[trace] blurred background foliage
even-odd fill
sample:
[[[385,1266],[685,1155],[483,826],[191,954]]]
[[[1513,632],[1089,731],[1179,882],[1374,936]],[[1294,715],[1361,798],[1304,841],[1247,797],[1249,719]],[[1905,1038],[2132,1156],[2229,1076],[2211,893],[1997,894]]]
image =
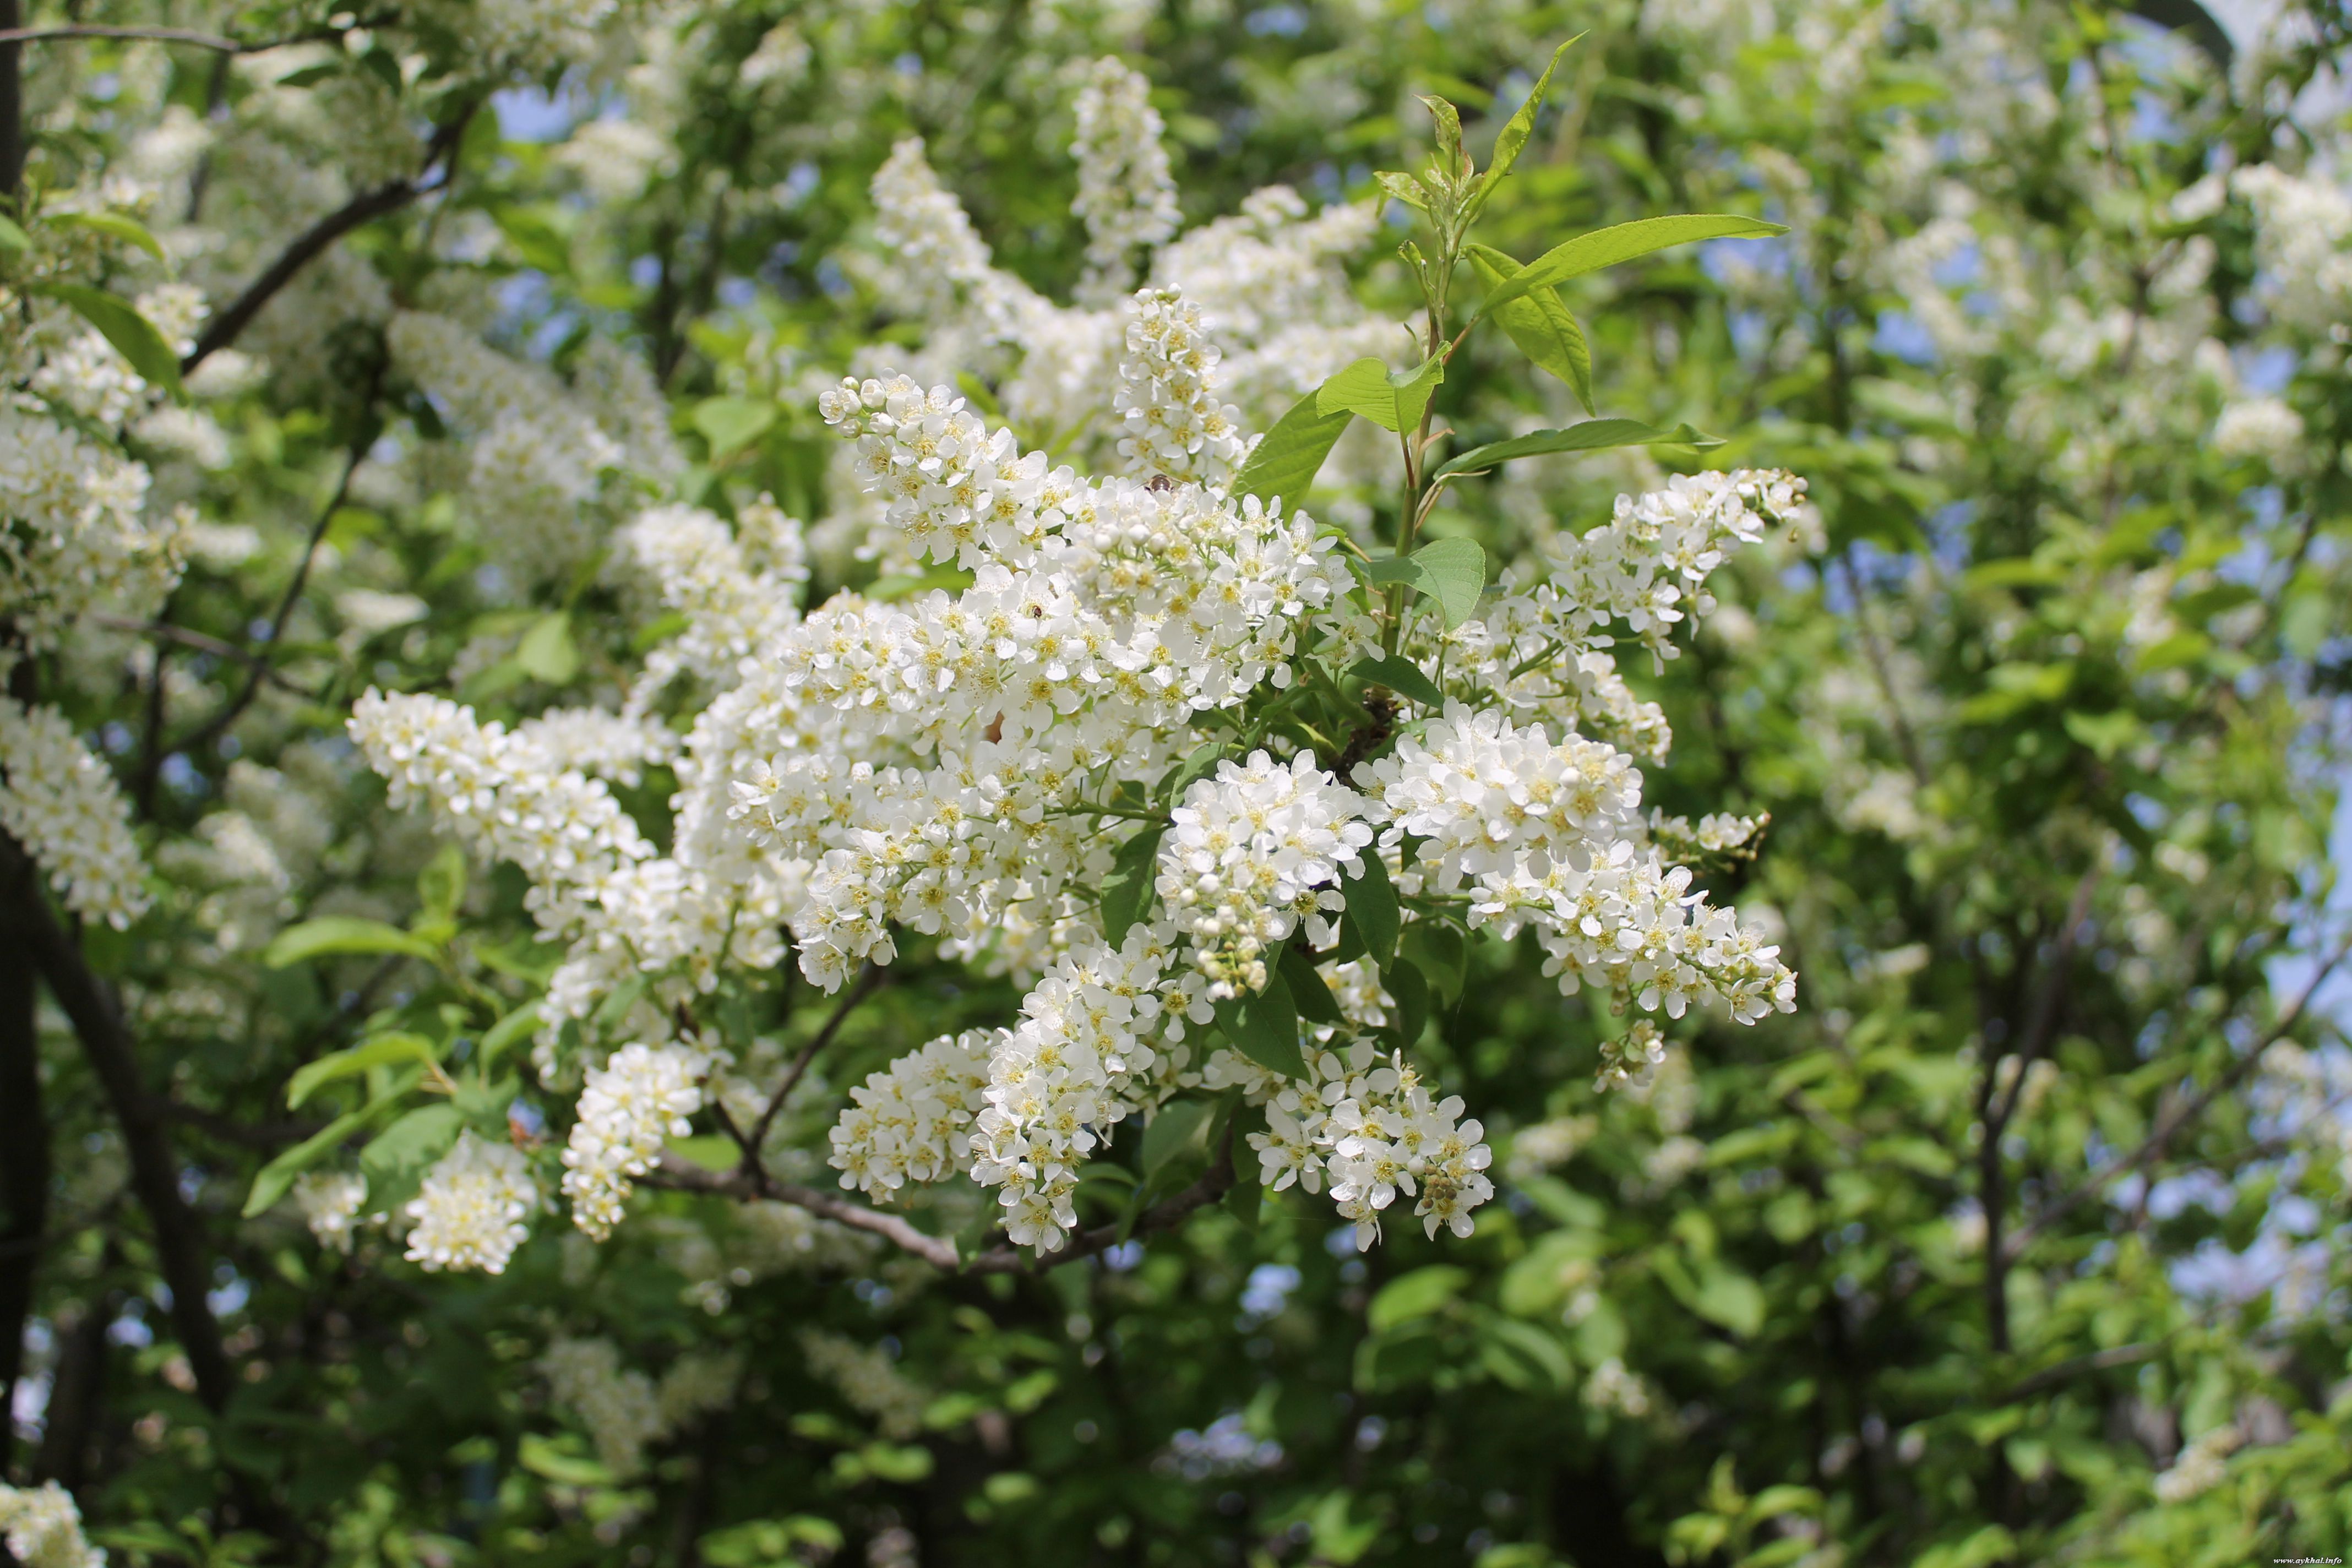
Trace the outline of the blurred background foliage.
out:
[[[2217,1564],[2342,1551],[2352,1535],[2352,1309],[2341,1007],[2297,1005],[2344,935],[2327,845],[2346,740],[2347,206],[2340,3],[2212,26],[2083,4],[1117,0],[630,5],[569,55],[482,47],[507,0],[268,4],[158,5],[135,20],[287,48],[245,57],[174,40],[54,36],[21,45],[27,187],[71,188],[162,155],[154,125],[220,128],[159,198],[211,238],[178,262],[222,310],[297,230],[306,181],[340,201],[439,162],[428,191],[352,226],[251,329],[266,367],[208,396],[226,442],[216,461],[157,468],[223,530],[170,601],[174,687],[131,627],[46,658],[40,685],[118,764],[157,870],[144,921],[74,938],[131,1022],[142,1132],[57,1008],[9,1050],[37,1050],[46,1223],[14,1184],[6,1271],[25,1298],[8,1477],[64,1482],[115,1561],[135,1563],[1259,1563]],[[239,1218],[256,1168],[319,1125],[288,1116],[287,1078],[418,984],[394,959],[270,970],[257,954],[299,915],[415,916],[434,846],[340,742],[348,701],[367,684],[448,689],[508,720],[597,688],[643,628],[608,578],[524,584],[449,500],[432,403],[399,381],[360,295],[459,307],[503,350],[582,377],[598,343],[641,351],[671,408],[680,496],[726,510],[761,491],[813,521],[835,507],[814,390],[925,339],[872,286],[869,177],[912,132],[1008,269],[1066,298],[1084,254],[1067,148],[1075,71],[1115,53],[1150,77],[1191,226],[1276,181],[1330,203],[1426,154],[1422,91],[1451,98],[1483,145],[1562,37],[1586,32],[1485,236],[1524,259],[1578,229],[1665,211],[1752,211],[1791,226],[1786,240],[1677,252],[1570,291],[1593,341],[1600,411],[1726,435],[1710,465],[1785,465],[1809,479],[1823,537],[1725,569],[1718,613],[1673,663],[1627,672],[1677,731],[1657,805],[1771,814],[1762,855],[1712,885],[1780,932],[1801,1006],[1749,1030],[1697,1024],[1644,1098],[1591,1090],[1601,1018],[1555,994],[1531,946],[1475,946],[1437,1033],[1437,1076],[1486,1117],[1507,1193],[1467,1242],[1400,1232],[1367,1258],[1296,1193],[1039,1276],[964,1279],[685,1193],[641,1194],[646,1219],[593,1251],[546,1224],[502,1278],[423,1277],[377,1242],[350,1258],[315,1247],[289,1205]],[[594,1337],[652,1382],[714,1346],[740,1353],[734,1376],[643,1449],[549,1392],[550,1346]],[[1515,555],[1538,519],[1595,519],[1658,468],[1541,459],[1458,490],[1436,525]],[[1013,1002],[912,946],[825,1069],[843,1084],[940,1031],[1002,1018]],[[1465,442],[1572,419],[1570,390],[1482,348],[1438,393]],[[467,910],[532,973],[519,879],[481,872]],[[158,1228],[188,1224],[212,1274],[203,1310],[171,1298]],[[273,879],[238,880],[216,824],[233,807],[276,845]],[[168,1147],[185,1213],[167,1221],[128,1173],[140,1137]],[[1404,273],[1376,248],[1356,277],[1376,311],[1405,312]],[[1325,502],[1375,530],[1392,503],[1378,476]],[[24,26],[114,24],[110,7],[32,3]],[[416,611],[373,627],[351,589],[415,596]],[[672,781],[657,767],[631,793],[653,832]],[[810,601],[874,568],[833,550]],[[228,1381],[204,1384],[187,1337],[210,1331]],[[161,267],[118,247],[100,277]]]

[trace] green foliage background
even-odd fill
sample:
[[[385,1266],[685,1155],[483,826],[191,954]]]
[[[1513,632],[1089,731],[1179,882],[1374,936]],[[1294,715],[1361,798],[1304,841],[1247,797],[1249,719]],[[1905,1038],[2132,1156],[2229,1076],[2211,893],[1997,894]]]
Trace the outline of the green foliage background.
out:
[[[271,689],[228,732],[235,746],[157,752],[142,692],[43,677],[118,756],[157,853],[157,910],[129,934],[78,933],[84,961],[126,1000],[219,1289],[211,1300],[234,1387],[199,1391],[159,1289],[152,1215],[125,1185],[118,1109],[68,1022],[46,1008],[37,1034],[53,1195],[31,1261],[36,1418],[19,1427],[8,1468],[69,1484],[118,1562],[1576,1564],[2191,1563],[2341,1552],[2352,1535],[2345,1167],[2326,1125],[2292,1126],[2261,1110],[2254,1049],[2275,1037],[2317,1048],[2333,1019],[2290,1014],[2281,960],[2323,951],[2347,626],[2342,356],[2258,296],[2257,236],[2235,207],[2178,219],[2172,204],[2227,147],[2238,162],[2323,160],[2340,129],[2282,107],[2346,38],[2340,6],[2310,15],[2313,43],[2235,80],[2174,37],[2102,6],[2017,5],[1984,24],[2038,50],[2040,79],[1990,85],[1964,75],[1961,14],[1934,7],[1792,12],[1790,24],[1706,36],[1623,6],[752,5],[646,20],[677,73],[674,154],[641,196],[581,200],[532,122],[593,111],[595,89],[483,78],[455,7],[417,7],[428,64],[403,101],[425,121],[458,124],[451,194],[436,222],[480,218],[489,238],[452,262],[418,211],[374,221],[341,242],[397,287],[465,266],[516,282],[496,331],[562,370],[594,336],[640,344],[696,462],[680,489],[721,510],[771,490],[789,511],[822,515],[830,447],[806,395],[864,345],[918,342],[849,268],[872,211],[865,187],[894,139],[925,137],[1002,265],[1064,298],[1079,275],[1059,62],[1123,49],[1154,81],[1189,224],[1276,179],[1343,198],[1426,155],[1414,91],[1460,105],[1482,153],[1559,38],[1589,34],[1479,237],[1522,259],[1583,228],[1664,212],[1754,211],[1791,226],[1749,276],[1689,250],[1567,291],[1593,343],[1599,411],[1724,434],[1710,467],[1783,465],[1806,476],[1827,528],[1811,554],[1738,561],[1717,578],[1727,614],[1656,675],[1628,669],[1676,727],[1674,761],[1650,779],[1666,810],[1770,812],[1762,855],[1712,884],[1745,907],[1769,904],[1801,978],[1799,1012],[1750,1028],[1685,1029],[1688,1073],[1643,1102],[1590,1089],[1601,1029],[1523,946],[1475,946],[1429,1058],[1482,1116],[1511,1175],[1471,1240],[1424,1242],[1411,1225],[1360,1259],[1296,1193],[1040,1277],[945,1278],[919,1264],[837,1260],[739,1283],[707,1311],[641,1226],[585,1259],[548,1223],[502,1278],[424,1277],[383,1248],[322,1253],[284,1206],[240,1217],[257,1168],[321,1123],[289,1121],[288,1079],[383,1016],[445,1000],[397,959],[268,967],[216,930],[162,847],[186,837],[227,786],[231,758],[273,759],[323,733],[366,685],[455,688],[489,717],[523,717],[618,668],[641,628],[609,585],[583,581],[522,604],[485,593],[479,547],[438,496],[331,514],[325,540],[430,614],[392,635],[341,643],[311,605],[270,658],[306,661],[300,698]],[[2213,411],[2135,359],[2129,338],[2069,364],[2039,330],[1990,328],[1971,356],[1921,354],[1889,325],[1916,308],[1874,263],[1935,216],[1919,158],[1973,192],[1978,243],[2021,256],[2042,305],[2073,297],[2155,319],[2184,237],[2205,236],[2215,333],[2233,348],[2288,348],[2305,458],[2268,474],[2203,440]],[[327,374],[264,383],[233,404],[233,461],[202,482],[212,514],[262,531],[245,565],[194,571],[171,604],[179,627],[242,647],[284,585],[342,456],[379,436],[429,440],[435,416],[356,332],[323,346]],[[466,981],[520,994],[542,957],[529,947],[519,878],[440,892],[416,826],[348,773],[298,912],[430,921],[439,896],[478,945]],[[642,1475],[614,1473],[592,1432],[547,1405],[535,1361],[558,1333],[602,1333],[656,1374],[681,1352],[738,1347],[745,1367],[730,1405],[660,1448]],[[128,50],[163,60],[156,94],[201,114],[236,98],[202,54],[113,40],[26,45],[31,172],[53,186],[105,166],[119,129],[74,97],[123,68]],[[1016,999],[909,951],[825,1070],[836,1084],[941,1031],[1004,1017]],[[1622,472],[1558,460],[1460,489],[1438,524],[1507,560],[1531,505],[1602,517]],[[1455,365],[1435,395],[1462,445],[1573,416],[1570,394],[1495,340]],[[882,1428],[807,1368],[800,1334],[813,1325],[885,1347],[921,1406],[913,1430]],[[296,3],[172,7],[173,22],[248,38],[350,28]],[[2191,1289],[2190,1261],[2304,1247],[2300,1305],[2267,1284]],[[2217,1486],[2160,1501],[2153,1482],[2188,1439],[2234,1422],[2244,1442]],[[740,64],[780,21],[795,18],[812,51],[805,75],[782,90],[744,85]],[[495,627],[555,626],[491,674],[452,677],[468,638]],[[1513,1162],[1511,1133],[1580,1116],[1572,1154]],[[1412,302],[1404,272],[1367,258],[1360,286],[1383,310]],[[1614,1359],[1641,1380],[1640,1409],[1595,1400],[1594,1370]],[[808,1037],[823,1009],[768,997],[756,1023]],[[725,1235],[726,1199],[642,1194]],[[2166,629],[2134,632],[2134,583],[2155,583]],[[632,796],[652,829],[672,782],[656,769]],[[1855,807],[1869,780],[1908,803],[1900,821]]]

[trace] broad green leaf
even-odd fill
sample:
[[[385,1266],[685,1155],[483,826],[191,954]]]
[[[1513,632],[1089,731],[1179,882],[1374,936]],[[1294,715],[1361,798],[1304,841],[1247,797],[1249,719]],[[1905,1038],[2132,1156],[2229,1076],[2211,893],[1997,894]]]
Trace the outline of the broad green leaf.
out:
[[[1412,1320],[1435,1312],[1461,1294],[1472,1279],[1468,1270],[1453,1265],[1437,1264],[1412,1270],[1387,1283],[1373,1297],[1367,1310],[1366,1324],[1375,1332],[1384,1332]]]
[[[1299,1016],[1309,1023],[1337,1025],[1345,1021],[1328,983],[1317,969],[1316,961],[1296,946],[1286,944],[1280,951],[1277,966],[1290,992]]]
[[[538,1003],[524,1005],[499,1020],[482,1035],[478,1043],[476,1056],[476,1069],[487,1078],[496,1059],[519,1041],[529,1038],[541,1021]]]
[[[579,670],[580,658],[570,629],[570,616],[561,611],[543,616],[520,639],[514,655],[515,663],[526,675],[548,684],[560,686],[569,682]]]
[[[5,216],[0,216],[0,249],[16,250],[21,251],[29,248],[32,243],[30,237],[23,228]]]
[[[243,1217],[251,1218],[274,1205],[289,1190],[297,1177],[329,1153],[377,1112],[372,1106],[347,1114],[273,1159],[257,1173],[241,1212]]]
[[[1270,1070],[1292,1079],[1305,1076],[1305,1063],[1298,1046],[1298,1024],[1295,1002],[1279,971],[1269,973],[1264,991],[1229,1004],[1228,1031],[1236,1047],[1246,1057]]]
[[[1412,560],[1423,570],[1422,590],[1437,599],[1449,627],[1457,626],[1474,615],[1486,584],[1486,564],[1482,548],[1473,540],[1457,538],[1434,541],[1414,552]]]
[[[1165,828],[1154,824],[1121,845],[1114,858],[1113,868],[1105,879],[1100,892],[1100,912],[1107,943],[1115,950],[1121,946],[1132,927],[1142,918],[1153,895],[1157,873],[1157,851]]]
[[[1367,357],[1352,363],[1327,380],[1315,395],[1317,411],[1327,416],[1344,412],[1360,415],[1393,433],[1418,424],[1437,384],[1444,379],[1444,360],[1433,358],[1409,371],[1391,373],[1380,359]]]
[[[1682,215],[1636,220],[1580,235],[1549,250],[1490,292],[1479,318],[1490,317],[1501,307],[1538,288],[1547,287],[1674,246],[1715,238],[1767,237],[1787,233],[1787,226],[1752,218],[1725,215]]]
[[[341,74],[344,68],[342,60],[339,58],[297,69],[276,80],[277,86],[298,89],[312,86],[331,77]]]
[[[464,898],[467,879],[467,865],[464,850],[454,842],[445,842],[418,876],[418,892],[425,915],[440,921],[453,918]]]
[[[1482,1323],[1481,1363],[1507,1385],[1524,1390],[1543,1388],[1560,1390],[1574,1387],[1574,1365],[1556,1332],[1500,1314],[1486,1314]]]
[[[264,952],[263,963],[273,970],[320,956],[373,953],[401,954],[434,962],[439,955],[437,948],[408,932],[381,921],[349,916],[328,916],[303,922],[279,932]]]
[[[1293,405],[1251,451],[1234,482],[1234,494],[1258,497],[1262,501],[1285,500],[1295,510],[1353,415],[1346,410],[1327,414],[1318,409],[1320,393],[1310,393]]]
[[[1517,347],[1538,367],[1569,384],[1587,415],[1594,413],[1590,348],[1578,321],[1552,288],[1544,287],[1503,305],[1493,316]],[[1470,258],[1483,283],[1490,291],[1519,270],[1517,263],[1503,252],[1480,245],[1469,247]]]
[[[1401,915],[1397,894],[1377,850],[1361,855],[1361,870],[1354,877],[1343,878],[1342,889],[1346,900],[1345,920],[1360,931],[1366,952],[1384,974],[1393,960],[1400,931]]]
[[[65,283],[47,283],[34,286],[27,291],[53,298],[71,308],[106,338],[142,379],[176,398],[184,396],[177,356],[159,331],[127,301],[100,289]]]
[[[429,1065],[436,1060],[432,1044],[423,1037],[404,1031],[383,1035],[306,1064],[294,1074],[289,1085],[287,1101],[289,1108],[298,1108],[325,1084],[365,1073],[374,1068],[403,1061],[415,1061]]]
[[[716,462],[754,441],[773,425],[777,412],[773,404],[722,395],[698,403],[691,415],[693,426],[709,441],[711,459]]]
[[[1165,790],[1167,798],[1172,802],[1181,801],[1185,792],[1192,784],[1213,773],[1223,756],[1223,742],[1210,741],[1194,749],[1184,761],[1163,776],[1160,787]]]
[[[1415,965],[1401,957],[1381,968],[1382,985],[1397,1002],[1398,1028],[1407,1047],[1416,1045],[1427,1025],[1432,1009],[1430,988],[1426,978]]]
[[[407,1112],[366,1145],[361,1152],[361,1163],[373,1185],[389,1186],[400,1177],[438,1159],[457,1140],[463,1127],[463,1117],[456,1107],[446,1102],[427,1105]]]
[[[557,1442],[535,1434],[525,1434],[520,1440],[517,1458],[521,1468],[550,1481],[567,1486],[585,1488],[611,1487],[614,1479],[612,1470],[599,1461],[565,1451]]]
[[[1459,998],[1466,974],[1467,948],[1462,932],[1452,925],[1435,920],[1424,920],[1409,926],[1402,934],[1401,947],[1437,993],[1450,1001]]]
[[[1626,418],[1591,419],[1562,429],[1532,431],[1527,435],[1475,447],[1446,462],[1432,474],[1436,478],[1489,468],[1511,458],[1562,452],[1588,451],[1642,445],[1676,445],[1705,448],[1721,445],[1721,438],[1704,434],[1685,423],[1667,432]]]
[[[54,214],[47,221],[57,226],[81,228],[121,240],[145,251],[160,261],[168,260],[163,247],[144,225],[125,215],[110,212],[79,212]]]
[[[1497,185],[1509,174],[1532,132],[1536,120],[1559,63],[1584,35],[1580,32],[1559,46],[1528,96],[1498,133],[1489,166],[1469,205],[1468,216],[1474,219],[1491,197]]]
[[[1148,1180],[1180,1155],[1197,1148],[1213,1110],[1210,1103],[1200,1100],[1176,1099],[1161,1104],[1144,1131],[1141,1152],[1142,1172]]]
[[[1415,663],[1399,655],[1389,655],[1377,659],[1364,659],[1349,668],[1348,675],[1369,684],[1377,684],[1433,710],[1444,707],[1444,693]]]

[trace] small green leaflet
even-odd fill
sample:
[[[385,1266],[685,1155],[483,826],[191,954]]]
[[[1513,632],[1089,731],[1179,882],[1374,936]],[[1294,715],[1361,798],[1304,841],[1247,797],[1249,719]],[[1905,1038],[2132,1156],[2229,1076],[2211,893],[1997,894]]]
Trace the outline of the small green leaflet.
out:
[[[1234,1045],[1245,1057],[1274,1072],[1292,1079],[1305,1076],[1305,1063],[1299,1049],[1297,1012],[1290,990],[1278,971],[1270,973],[1264,991],[1222,1005],[1218,1011]]]
[[[1380,359],[1367,357],[1354,362],[1328,379],[1315,395],[1317,410],[1325,416],[1344,412],[1359,414],[1391,431],[1399,432],[1420,422],[1437,384],[1444,379],[1444,360],[1433,358],[1408,372],[1391,372]]]
[[[1562,429],[1539,430],[1519,437],[1482,446],[1454,458],[1434,471],[1433,479],[1489,468],[1510,458],[1562,452],[1596,450],[1640,445],[1684,445],[1702,448],[1723,445],[1722,440],[1684,424],[1665,432],[1633,420],[1611,418],[1589,420]]]
[[[1578,322],[1553,288],[1538,288],[1524,298],[1508,301],[1493,313],[1509,339],[1538,366],[1570,384],[1588,416],[1594,412],[1590,347]],[[1469,256],[1485,286],[1491,291],[1520,270],[1516,261],[1502,252],[1475,243],[1469,247]]]
[[[1579,33],[1559,46],[1529,95],[1499,132],[1490,163],[1468,205],[1466,217],[1475,219],[1505,177],[1508,174],[1532,132],[1537,115],[1547,96],[1552,79],[1565,55],[1586,35]]]
[[[1435,709],[1444,707],[1444,692],[1412,661],[1399,655],[1391,655],[1376,659],[1361,660],[1349,669],[1347,675],[1368,683],[1380,685],[1423,706]]]
[[[1278,498],[1297,508],[1352,416],[1347,409],[1327,415],[1318,409],[1320,393],[1310,393],[1291,406],[1252,450],[1234,482],[1234,494],[1255,496],[1268,503]]]
[[[1157,869],[1157,850],[1165,827],[1155,824],[1122,844],[1115,856],[1113,868],[1101,886],[1100,910],[1106,941],[1114,950],[1121,946],[1132,927],[1143,917],[1153,893]]]
[[[1752,218],[1725,215],[1682,215],[1637,220],[1587,233],[1559,245],[1507,279],[1488,296],[1480,319],[1493,315],[1501,306],[1531,291],[1677,245],[1713,238],[1767,237],[1787,233],[1787,226]]]
[[[27,291],[56,299],[75,310],[99,331],[144,380],[177,399],[184,397],[177,356],[155,327],[121,298],[97,288],[64,283],[33,285]]]
[[[709,441],[711,459],[715,462],[751,444],[774,424],[777,411],[772,404],[726,396],[707,399],[696,405],[691,417],[695,427]]]
[[[379,1107],[367,1107],[341,1117],[312,1136],[274,1158],[258,1172],[241,1212],[243,1217],[252,1218],[276,1204],[290,1187],[296,1177],[336,1147],[379,1110]]]
[[[1359,568],[1364,580],[1374,586],[1407,584],[1436,602],[1449,627],[1456,626],[1474,615],[1486,578],[1484,552],[1475,542],[1461,538],[1433,541],[1405,558],[1390,557],[1375,560]]]
[[[281,931],[267,948],[262,957],[266,966],[277,970],[318,956],[368,953],[400,954],[433,961],[439,956],[436,946],[386,923],[357,917],[328,916],[307,921]]]
[[[516,647],[515,663],[526,674],[547,684],[560,686],[569,682],[579,670],[580,658],[571,634],[568,615],[555,611],[542,617],[522,637]]]
[[[517,1042],[529,1037],[538,1028],[541,1019],[538,1003],[530,1003],[508,1015],[482,1035],[478,1044],[475,1068],[486,1077],[498,1058]]]
[[[1296,946],[1286,944],[1281,950],[1276,965],[1290,992],[1299,1016],[1310,1023],[1337,1025],[1345,1021],[1328,984],[1317,970],[1316,961]]]
[[[1141,1152],[1142,1170],[1147,1181],[1160,1173],[1173,1159],[1198,1147],[1202,1131],[1212,1117],[1213,1106],[1203,1100],[1178,1099],[1166,1101],[1155,1113],[1144,1132]]]
[[[55,214],[47,219],[54,226],[79,227],[121,240],[145,251],[159,261],[168,261],[164,248],[144,225],[124,215],[109,212],[79,212]]]
[[[1393,960],[1399,937],[1401,916],[1397,894],[1378,852],[1362,854],[1359,874],[1342,879],[1342,889],[1346,900],[1346,921],[1360,934],[1366,952],[1385,975]]]
[[[404,1032],[389,1033],[306,1064],[295,1073],[288,1087],[288,1108],[298,1108],[322,1086],[345,1078],[358,1076],[378,1067],[411,1060],[429,1065],[436,1060],[431,1043],[419,1035]]]

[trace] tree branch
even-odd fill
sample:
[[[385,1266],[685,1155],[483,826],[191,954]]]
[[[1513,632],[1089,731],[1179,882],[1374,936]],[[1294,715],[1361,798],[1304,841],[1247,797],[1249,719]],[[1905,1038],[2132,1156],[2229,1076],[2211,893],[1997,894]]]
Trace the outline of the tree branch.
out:
[[[180,1191],[180,1172],[156,1099],[147,1089],[133,1044],[112,999],[86,964],[78,943],[57,923],[35,885],[26,879],[18,883],[16,908],[36,967],[72,1025],[122,1131],[134,1190],[152,1226],[160,1273],[171,1291],[170,1317],[204,1404],[215,1412],[225,1408],[235,1387],[217,1322],[205,1301],[212,1273],[199,1217]],[[29,858],[11,838],[0,836],[0,875],[16,881]]]
[[[0,963],[0,1206],[5,1206],[5,1223],[0,1223],[0,1410],[9,1410],[23,1365],[24,1331],[32,1310],[35,1284],[48,1224],[49,1191],[52,1173],[50,1136],[42,1101],[35,978],[29,965],[15,960]],[[0,937],[12,951],[22,951],[19,909],[40,894],[37,886],[18,886],[0,892]],[[12,1473],[13,1427],[0,1425],[0,1478]],[[29,884],[37,874],[27,860],[14,868],[13,880]]]
[[[316,695],[276,671],[265,656],[204,634],[163,621],[144,621],[94,612],[86,617],[93,625],[168,642],[256,668],[265,681],[291,694],[308,699]]]
[[[758,1163],[757,1152],[790,1094],[844,1024],[851,1011],[887,981],[887,971],[869,961],[835,1011],[796,1058],[767,1102],[756,1122],[742,1140],[747,1160]]]
[[[209,322],[181,366],[183,376],[191,374],[205,358],[232,343],[266,305],[310,261],[351,230],[402,207],[432,187],[427,184],[436,167],[451,158],[478,106],[470,104],[436,130],[428,144],[426,158],[417,176],[392,181],[357,195],[299,237],[227,309]]]
[[[248,46],[227,37],[187,29],[160,26],[90,25],[78,24],[0,29],[0,44],[17,44],[78,38],[103,38],[159,41],[185,44],[226,53],[243,53],[271,46]]]
[[[2269,1048],[2285,1037],[2301,1019],[2313,997],[2352,952],[2352,939],[2347,939],[2322,963],[2269,1034],[2235,1061],[2205,1089],[2175,1110],[2160,1117],[2157,1127],[2129,1155],[2105,1165],[2045,1206],[2009,1239],[2004,1251],[2010,1260],[2021,1255],[2026,1246],[2061,1219],[2128,1173],[2158,1159],[2179,1132],[2252,1075]]]

